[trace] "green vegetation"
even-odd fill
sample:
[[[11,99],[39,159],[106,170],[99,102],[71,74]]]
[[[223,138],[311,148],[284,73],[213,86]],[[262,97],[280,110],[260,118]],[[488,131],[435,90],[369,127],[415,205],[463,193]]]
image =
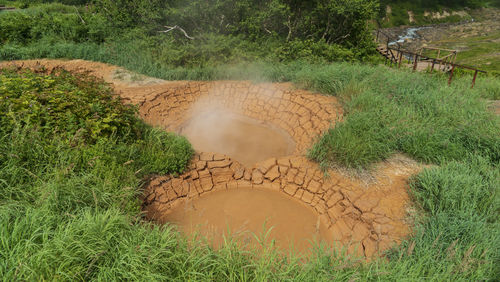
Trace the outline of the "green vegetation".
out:
[[[430,96],[422,94],[427,88],[411,92],[407,87],[395,92],[397,82],[429,84],[442,89],[435,93],[438,97],[420,111],[436,117],[428,123],[446,120],[461,122],[460,118],[466,116],[479,128],[474,131],[485,145],[476,147],[464,146],[465,157],[425,170],[414,178],[411,190],[419,211],[413,236],[388,254],[389,260],[378,260],[365,264],[360,264],[339,254],[318,250],[306,264],[294,256],[284,257],[270,247],[263,252],[248,251],[232,242],[217,251],[202,244],[189,242],[169,226],[153,226],[140,220],[139,188],[145,176],[153,172],[168,173],[180,172],[190,157],[191,150],[185,139],[152,129],[133,119],[129,108],[114,103],[108,88],[92,79],[78,75],[75,79],[63,71],[50,75],[27,72],[2,71],[2,89],[2,109],[9,108],[13,113],[19,103],[6,100],[6,93],[20,101],[33,101],[48,107],[47,101],[60,108],[63,99],[44,100],[51,92],[57,99],[57,89],[68,88],[68,94],[103,105],[98,112],[117,112],[116,120],[131,120],[131,132],[115,130],[113,135],[101,130],[94,142],[88,143],[83,136],[56,132],[48,139],[39,119],[21,118],[13,124],[11,115],[3,115],[0,138],[1,240],[0,255],[5,261],[0,270],[0,275],[8,279],[39,279],[78,280],[99,279],[260,280],[293,279],[314,281],[336,279],[367,279],[398,280],[407,278],[482,280],[497,277],[500,240],[498,213],[500,207],[498,157],[498,135],[498,119],[484,111],[484,105],[477,99],[481,90],[467,91],[457,92],[454,97],[449,91],[461,88],[447,88],[430,76],[393,71],[381,75],[382,68],[343,64],[321,68],[298,64],[262,67],[261,77],[294,81],[304,86],[337,95],[346,103],[348,119],[338,127],[358,128],[350,140],[359,145],[361,140],[374,148],[383,143],[381,139],[369,139],[391,123],[396,126],[410,126],[412,121],[409,115],[394,121],[395,113],[387,118],[379,119],[395,108],[391,103],[413,105],[415,112]],[[81,118],[80,108],[69,104],[68,120]],[[347,142],[338,147],[354,160],[359,150],[346,150]],[[439,145],[434,153],[446,156],[449,151]],[[376,78],[394,77],[384,83],[370,84]],[[436,102],[446,97],[438,92],[452,96],[441,105]],[[364,110],[371,119],[356,118]],[[353,79],[367,79],[357,87]],[[431,125],[419,123],[412,127],[424,126],[423,132]],[[358,119],[369,124],[359,129]],[[340,131],[336,127],[322,138]],[[130,132],[137,134],[137,139],[129,140]],[[371,127],[373,131],[364,136],[363,130]],[[432,142],[421,141],[423,146],[432,146]],[[450,132],[458,131],[452,127],[442,127]],[[95,111],[86,115],[92,122]],[[371,88],[387,95],[375,95]],[[460,116],[450,120],[450,113]],[[483,131],[494,130],[489,136]],[[487,144],[488,136],[495,139]],[[40,116],[50,120],[50,116]]]
[[[110,63],[147,75],[165,79],[246,79],[293,82],[299,86],[338,97],[345,109],[344,120],[321,136],[308,154],[325,168],[335,166],[364,169],[396,152],[402,152],[431,166],[412,178],[409,191],[414,201],[413,234],[383,258],[366,263],[318,248],[307,262],[291,254],[286,256],[266,245],[263,251],[248,250],[231,241],[218,251],[202,243],[189,241],[170,226],[157,226],[141,220],[140,188],[151,174],[177,174],[183,171],[193,152],[186,139],[148,126],[138,119],[134,108],[120,104],[106,84],[93,78],[56,69],[52,73],[15,70],[0,70],[0,165],[0,277],[6,280],[235,280],[457,280],[464,281],[493,280],[500,276],[500,118],[486,110],[486,99],[500,99],[500,79],[480,76],[474,89],[470,89],[470,75],[458,73],[451,86],[447,86],[446,77],[354,63],[327,63],[335,61],[369,61],[372,44],[365,21],[374,17],[376,1],[241,1],[235,6],[233,1],[108,1],[100,0],[87,7],[17,1],[12,3],[18,7],[31,4],[26,10],[0,13],[0,59],[57,58],[79,58]],[[179,25],[195,40],[187,39],[179,29],[159,34],[164,25]],[[65,4],[82,4],[87,1],[69,1]]]
[[[442,40],[430,42],[434,46],[439,46],[443,48],[454,49],[459,49],[458,58],[457,63],[468,65],[473,65],[482,70],[497,74],[500,73],[499,69],[500,61],[500,55],[497,51],[499,47],[498,38],[500,38],[500,32],[496,31],[486,35],[470,36],[464,37],[450,36]]]
[[[0,98],[1,104],[0,109],[5,115],[0,121],[0,125],[5,130],[10,131],[19,124],[24,125],[29,124],[37,128],[43,136],[48,137],[55,133],[63,134],[68,137],[73,136],[77,133],[87,143],[95,143],[98,138],[109,137],[115,135],[131,140],[139,137],[141,123],[134,115],[134,111],[131,107],[122,105],[120,101],[112,96],[110,90],[105,86],[92,79],[84,79],[80,76],[77,78],[62,70],[55,75],[47,75],[43,76],[29,72],[24,72],[21,76],[14,72],[3,71],[0,80]]]
[[[231,0],[219,1],[110,1],[98,0],[85,7],[68,6],[56,3],[32,5],[29,9],[0,13],[0,46],[1,59],[12,59],[16,57],[10,51],[21,48],[42,49],[47,53],[61,53],[60,44],[84,43],[95,47],[86,50],[97,56],[96,50],[109,44],[132,46],[156,61],[172,66],[194,67],[254,60],[258,58],[268,61],[288,61],[300,58],[317,61],[363,60],[374,54],[374,45],[367,22],[375,17],[378,6],[376,0],[357,0],[355,6],[351,2],[337,1],[286,1],[280,0],[254,1],[239,1],[236,7]],[[159,32],[168,30],[165,26],[178,26],[183,29],[173,29],[166,33]]]
[[[492,0],[426,0],[410,1],[388,0],[381,0],[378,18],[378,24],[383,27],[389,27],[405,25],[421,25],[445,23],[453,23],[472,19],[472,17],[463,11],[483,7],[493,7],[498,6],[498,1]],[[412,11],[414,22],[410,22],[410,18],[408,11]],[[440,17],[433,17],[432,13],[440,13]]]
[[[491,93],[487,95],[488,83],[470,91],[469,78],[457,80],[449,88],[444,79],[430,79],[424,74],[414,74],[410,72],[392,71],[382,71],[379,67],[355,66],[338,66],[332,65],[303,69],[304,78],[295,78],[299,81],[304,80],[314,88],[324,92],[344,98],[344,107],[348,114],[346,122],[338,124],[320,139],[311,151],[309,156],[326,166],[337,162],[343,166],[364,167],[376,161],[383,160],[396,151],[404,152],[414,158],[423,162],[442,163],[451,160],[460,160],[469,152],[474,152],[496,163],[500,161],[499,119],[491,113],[485,111],[485,103],[477,99],[482,95],[499,97],[498,79],[492,79]]]

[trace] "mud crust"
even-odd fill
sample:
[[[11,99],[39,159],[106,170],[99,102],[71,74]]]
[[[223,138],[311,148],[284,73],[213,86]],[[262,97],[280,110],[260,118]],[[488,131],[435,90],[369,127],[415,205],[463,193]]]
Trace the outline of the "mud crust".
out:
[[[269,159],[247,168],[227,155],[197,151],[185,173],[177,177],[166,175],[152,176],[144,187],[143,208],[148,219],[163,224],[165,216],[176,207],[188,201],[208,194],[212,192],[241,187],[253,187],[278,191],[313,210],[340,246],[347,247],[348,253],[369,257],[380,255],[410,233],[407,206],[409,200],[406,188],[409,176],[419,171],[422,166],[403,156],[396,156],[377,165],[373,172],[373,180],[368,183],[348,176],[339,170],[330,169],[326,174],[320,170],[317,164],[309,161],[303,156],[315,139],[343,117],[342,108],[335,98],[295,89],[289,84],[256,84],[246,81],[214,81],[210,82],[184,81],[169,82],[140,76],[123,75],[124,69],[100,63],[77,60],[68,61],[58,60],[33,60],[0,63],[0,68],[10,66],[35,69],[43,67],[49,69],[59,67],[76,72],[87,72],[110,83],[124,102],[138,105],[140,116],[148,123],[170,130],[176,130],[193,115],[192,104],[201,101],[201,107],[215,103],[227,109],[254,119],[269,123],[286,131],[295,142],[295,150],[292,156]],[[129,77],[135,77],[133,82]]]

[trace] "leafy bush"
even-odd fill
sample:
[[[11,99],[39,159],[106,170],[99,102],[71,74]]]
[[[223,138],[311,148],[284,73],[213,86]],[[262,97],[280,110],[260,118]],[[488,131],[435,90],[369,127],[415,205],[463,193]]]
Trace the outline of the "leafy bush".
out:
[[[308,59],[312,61],[345,61],[362,60],[374,54],[374,45],[367,21],[374,18],[377,4],[375,0],[356,0],[354,4],[343,1],[315,1],[301,4],[278,0],[254,1],[241,1],[236,4],[232,0],[216,1],[137,1],[123,0],[117,1],[97,0],[84,8],[54,3],[33,5],[29,9],[0,14],[0,42],[17,46],[43,42],[51,44],[70,43],[112,43],[117,41],[127,44],[131,42],[148,47],[141,52],[174,66],[202,66],[260,59],[286,61],[298,59]],[[165,34],[157,32],[164,29],[164,25],[179,26],[196,39],[188,40],[180,30],[173,30]]]
[[[133,108],[123,105],[113,94],[110,88],[94,79],[89,77],[77,74],[72,75],[68,72],[63,70],[57,70],[51,75],[37,74],[30,71],[23,71],[19,73],[3,69],[0,73],[0,110],[5,114],[0,119],[0,124],[4,130],[9,131],[17,124],[34,126],[47,136],[55,134],[63,134],[69,137],[77,134],[84,138],[86,142],[94,143],[100,138],[116,135],[120,138],[129,139],[139,138],[141,122],[134,116],[135,112]]]
[[[36,6],[30,9],[0,14],[0,42],[26,45],[31,42],[42,40],[49,40],[53,42],[91,42],[102,43],[114,32],[109,29],[110,25],[102,15],[96,13],[80,12],[74,7],[54,3]]]
[[[113,144],[113,150],[119,150],[123,147],[122,143],[129,144],[125,147],[133,157],[124,157],[121,162],[127,162],[130,158],[143,166],[143,171],[147,173],[177,173],[183,171],[193,152],[191,147],[185,138],[153,129],[144,124],[136,115],[136,111],[132,106],[124,105],[114,95],[109,86],[94,78],[83,74],[73,74],[60,69],[54,69],[51,74],[37,73],[26,70],[21,71],[7,70],[0,70],[0,111],[6,114],[0,116],[0,133],[7,135],[20,131],[31,136],[37,136],[42,139],[53,139],[70,147],[82,144],[95,144],[99,149],[106,144]],[[86,152],[93,152],[98,155],[121,156],[117,151],[111,154],[107,148],[103,153],[101,148],[96,152],[89,148]],[[64,151],[69,149],[64,146],[58,149]],[[39,146],[53,147],[43,143]],[[26,142],[30,143],[37,142],[36,139]],[[74,166],[81,162],[75,161]],[[51,155],[47,152],[41,155]]]
[[[31,29],[33,25],[33,21],[32,18],[22,13],[17,13],[12,12],[0,14],[0,43],[12,42],[24,44],[29,42],[31,39]]]

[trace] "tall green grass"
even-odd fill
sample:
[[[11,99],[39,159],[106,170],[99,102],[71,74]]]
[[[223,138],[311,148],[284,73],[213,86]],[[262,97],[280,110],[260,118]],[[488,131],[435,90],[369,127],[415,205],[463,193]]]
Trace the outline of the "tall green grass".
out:
[[[270,248],[258,251],[246,249],[230,241],[217,251],[197,241],[189,241],[169,225],[157,226],[141,221],[138,197],[142,178],[134,173],[144,165],[130,167],[122,162],[132,155],[126,146],[110,150],[117,144],[107,142],[86,147],[67,148],[56,139],[41,147],[39,138],[30,131],[15,131],[2,138],[3,161],[0,167],[0,189],[2,193],[0,209],[0,276],[7,280],[212,280],[246,281],[291,280],[316,281],[343,280],[486,280],[498,277],[500,230],[495,212],[498,212],[498,169],[490,166],[486,159],[473,157],[465,162],[452,162],[447,165],[426,170],[412,181],[412,191],[421,211],[415,220],[414,235],[390,252],[387,259],[376,259],[368,264],[339,254],[317,249],[307,261],[294,256],[285,256]],[[73,166],[74,161],[81,158],[81,162]],[[13,144],[9,140],[20,140]]]
[[[500,118],[487,110],[487,103],[480,98],[486,89],[495,93],[486,95],[498,95],[500,88],[488,88],[488,83],[471,90],[467,81],[459,80],[449,87],[443,79],[430,77],[426,74],[419,74],[376,67],[341,65],[329,65],[303,69],[292,79],[299,83],[339,97],[343,100],[347,114],[345,122],[337,124],[323,136],[311,150],[309,156],[327,166],[335,163],[356,168],[364,168],[376,161],[383,160],[396,151],[403,152],[418,160],[429,163],[441,163],[451,160],[461,160],[469,151],[485,157],[493,163],[500,162]]]
[[[300,86],[338,97],[344,105],[345,118],[321,137],[308,155],[327,167],[336,165],[363,168],[388,157],[394,152],[401,151],[422,161],[437,164],[412,178],[410,189],[416,211],[412,235],[389,252],[386,259],[378,259],[365,263],[328,250],[318,250],[306,261],[293,255],[285,256],[270,248],[260,251],[246,249],[230,242],[217,251],[203,244],[189,241],[167,225],[160,227],[141,221],[139,194],[144,177],[151,173],[175,173],[182,170],[190,156],[189,144],[174,135],[147,128],[138,140],[126,142],[118,136],[100,139],[95,143],[68,142],[68,137],[55,134],[48,139],[35,127],[24,124],[0,128],[0,276],[7,280],[291,280],[317,281],[340,280],[459,280],[464,281],[493,280],[499,276],[500,230],[499,119],[486,110],[486,103],[481,97],[498,94],[497,80],[480,81],[472,91],[467,80],[457,79],[451,87],[447,86],[445,78],[394,70],[383,67],[349,64],[316,65],[300,62],[285,64],[257,63],[207,67],[196,69],[172,68],[150,60],[140,60],[141,56],[123,56],[135,46],[125,46],[111,57],[113,50],[99,46],[93,51],[85,44],[78,45],[66,44],[67,48],[45,49],[92,59],[102,58],[143,73],[162,78],[192,79],[249,78],[258,80],[291,81]],[[12,49],[9,54],[26,51]]]

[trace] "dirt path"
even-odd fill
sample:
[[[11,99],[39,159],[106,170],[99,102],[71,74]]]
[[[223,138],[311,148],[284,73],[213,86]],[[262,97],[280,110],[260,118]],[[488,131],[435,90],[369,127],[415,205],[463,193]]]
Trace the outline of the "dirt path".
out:
[[[270,222],[278,228],[271,235],[283,248],[291,242],[299,246],[306,241],[318,238],[348,249],[348,253],[369,257],[379,254],[401,241],[410,231],[407,219],[407,181],[409,176],[419,171],[421,167],[413,161],[402,156],[396,156],[377,165],[373,172],[373,179],[366,181],[347,176],[342,172],[332,169],[325,175],[316,164],[303,157],[318,137],[343,117],[343,111],[336,98],[293,88],[291,84],[253,83],[246,81],[214,81],[210,82],[184,81],[169,82],[137,75],[110,65],[79,60],[68,61],[56,60],[34,60],[30,61],[0,63],[0,67],[15,65],[32,68],[43,66],[47,68],[61,67],[73,71],[86,71],[111,83],[117,93],[125,102],[139,105],[139,113],[146,122],[170,130],[186,134],[197,150],[186,172],[178,177],[166,176],[153,176],[145,187],[143,208],[148,218],[158,223],[177,222],[185,232],[198,223],[209,222],[212,229],[223,230],[228,222],[232,222],[236,232],[243,226],[249,226],[249,231],[259,232],[250,226],[262,226],[262,210],[270,212]],[[267,192],[276,204],[275,208],[262,199],[262,194]],[[253,189],[257,192],[247,202],[243,196]],[[204,148],[215,148],[216,152],[206,152]],[[224,203],[224,209],[217,204]],[[305,221],[313,221],[305,226]],[[303,211],[297,214],[290,211]],[[240,192],[228,192],[235,189]]]

